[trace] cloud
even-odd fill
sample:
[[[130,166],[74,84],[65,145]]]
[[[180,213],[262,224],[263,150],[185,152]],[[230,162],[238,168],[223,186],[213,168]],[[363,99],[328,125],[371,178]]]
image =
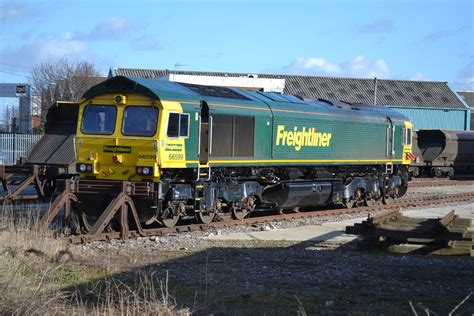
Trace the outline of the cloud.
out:
[[[393,21],[384,19],[379,19],[381,20],[377,20],[372,23],[361,25],[357,30],[361,33],[384,33],[391,32],[393,29]]]
[[[30,66],[51,58],[53,59],[66,56],[70,58],[80,57],[86,50],[86,43],[71,36],[71,33],[64,33],[58,36],[46,36],[25,41],[22,45],[16,45],[12,47],[5,47],[0,53],[0,59],[9,64],[18,64],[19,60],[23,64]]]
[[[424,36],[423,41],[427,41],[432,42],[437,41],[454,36],[459,33],[465,29],[469,29],[468,28],[467,26],[462,26],[456,29],[440,30],[432,32],[429,33]]]
[[[356,57],[340,63],[331,62],[319,57],[303,58],[298,58],[282,69],[284,73],[299,75],[309,75],[332,76],[352,77],[363,78],[371,78],[375,77],[382,78],[387,78],[391,75],[388,67],[383,59],[378,59],[374,60],[364,56],[356,56]]]
[[[408,80],[420,81],[425,80],[426,80],[426,79],[423,73],[419,72],[416,72],[416,73],[409,77]]]
[[[91,39],[104,39],[111,38],[113,39],[123,37],[144,27],[141,25],[132,23],[123,17],[110,17],[105,19],[96,25],[89,34],[84,37]]]
[[[33,11],[30,6],[20,1],[15,1],[9,0],[0,5],[0,22],[4,22],[8,20],[15,20],[28,17]]]
[[[136,38],[132,41],[132,49],[136,51],[159,50],[163,49],[162,48],[160,44],[157,40],[155,36],[147,35],[145,35],[140,37]]]
[[[474,56],[471,56],[470,61],[463,67],[459,70],[457,78],[460,80],[459,85],[462,86],[462,89],[469,90],[474,90]]]
[[[340,72],[340,67],[336,64],[331,63],[322,58],[316,57],[311,58],[298,58],[289,65],[285,67],[287,73],[299,74],[300,73],[304,74],[311,73],[315,73],[336,74]]]

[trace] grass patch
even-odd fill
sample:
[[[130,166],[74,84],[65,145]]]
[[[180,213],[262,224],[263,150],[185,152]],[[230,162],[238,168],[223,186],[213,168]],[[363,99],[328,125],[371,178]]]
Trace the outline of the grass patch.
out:
[[[157,279],[154,275],[141,274],[136,276],[137,283],[132,287],[117,279],[106,269],[78,265],[74,263],[74,255],[66,245],[57,239],[49,238],[47,232],[39,231],[36,226],[39,214],[37,207],[21,207],[17,209],[11,206],[0,207],[0,314],[19,315],[45,315],[63,314],[86,315],[125,315],[188,315],[187,309],[176,309],[176,303],[169,293],[167,280]]]

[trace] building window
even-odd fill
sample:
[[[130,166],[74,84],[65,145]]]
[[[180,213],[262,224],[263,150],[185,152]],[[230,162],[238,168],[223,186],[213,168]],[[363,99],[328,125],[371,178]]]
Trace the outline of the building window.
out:
[[[422,94],[426,97],[432,97],[432,96],[429,92],[425,91],[423,91]]]
[[[189,114],[185,113],[169,113],[168,125],[167,132],[167,136],[170,137],[189,137]]]
[[[418,103],[422,103],[423,102],[421,98],[418,96],[413,96],[413,100],[417,102]]]
[[[402,98],[405,97],[403,93],[399,90],[396,90],[394,91],[397,96]]]
[[[394,99],[391,95],[390,95],[385,95],[385,99],[390,102],[395,100]]]
[[[441,96],[441,100],[445,103],[448,104],[452,102],[448,99],[448,98],[443,96],[442,98]]]

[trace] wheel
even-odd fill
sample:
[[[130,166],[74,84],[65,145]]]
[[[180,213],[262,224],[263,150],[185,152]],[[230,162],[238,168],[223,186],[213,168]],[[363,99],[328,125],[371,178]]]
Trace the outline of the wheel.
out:
[[[173,211],[172,209],[168,208],[161,214],[161,221],[165,227],[174,227],[177,223],[179,221],[180,215]]]
[[[201,223],[206,224],[210,224],[213,220],[215,216],[215,213],[213,212],[202,211],[196,213],[196,219]]]
[[[55,191],[56,189],[56,184],[55,180],[47,179],[45,179],[43,185],[43,190],[45,197],[51,197]]]
[[[406,193],[408,189],[408,185],[402,185],[398,191],[398,197],[400,197],[406,194]]]
[[[382,202],[384,205],[388,205],[392,203],[394,201],[394,197],[390,196],[383,196],[382,198]]]
[[[161,219],[161,221],[165,227],[173,227],[178,223],[180,216],[178,215],[173,215],[168,218],[164,219]]]
[[[441,169],[439,168],[434,168],[433,171],[433,176],[437,178],[441,178],[443,175],[443,173]]]
[[[375,205],[376,204],[376,200],[372,198],[366,198],[368,197],[364,198],[364,202],[365,206],[366,206],[370,207]]]
[[[232,215],[234,219],[241,220],[247,216],[248,212],[246,209],[243,209],[235,207],[233,208],[232,209]]]
[[[355,202],[354,200],[345,200],[343,203],[343,204],[346,208],[350,209],[354,206]]]

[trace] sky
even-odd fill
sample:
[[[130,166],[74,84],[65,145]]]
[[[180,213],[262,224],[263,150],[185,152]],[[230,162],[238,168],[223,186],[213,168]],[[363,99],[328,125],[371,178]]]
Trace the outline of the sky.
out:
[[[45,61],[65,57],[72,61],[92,61],[102,74],[106,76],[110,67],[194,70],[228,72],[314,75],[323,76],[440,81],[447,81],[455,90],[474,90],[474,0],[417,0],[379,1],[373,0],[345,1],[341,0],[309,1],[298,0],[182,1],[138,0],[133,1],[87,0],[64,1],[35,0],[0,0],[0,83],[30,82],[31,67]],[[0,98],[0,106],[13,101]]]

